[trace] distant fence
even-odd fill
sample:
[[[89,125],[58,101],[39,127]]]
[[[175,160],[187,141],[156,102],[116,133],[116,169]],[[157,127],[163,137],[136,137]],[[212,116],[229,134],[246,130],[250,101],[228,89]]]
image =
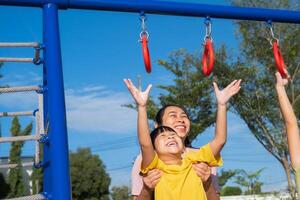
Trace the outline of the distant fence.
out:
[[[221,197],[221,200],[289,200],[290,198],[289,194],[287,193],[279,193],[281,194],[273,195],[272,194],[266,195],[248,195],[232,196],[225,196]]]

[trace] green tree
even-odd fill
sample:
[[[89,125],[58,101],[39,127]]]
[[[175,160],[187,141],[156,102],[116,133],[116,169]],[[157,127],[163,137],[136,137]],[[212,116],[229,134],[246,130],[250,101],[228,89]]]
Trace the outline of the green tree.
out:
[[[166,92],[159,95],[159,104],[176,103],[186,106],[191,117],[192,123],[192,128],[191,140],[199,134],[206,128],[214,123],[215,119],[215,110],[214,101],[212,101],[212,91],[211,82],[215,79],[221,85],[226,85],[234,78],[239,78],[243,79],[242,88],[238,95],[231,99],[230,104],[230,110],[238,115],[246,124],[251,132],[262,146],[279,161],[285,171],[288,183],[288,188],[292,198],[295,199],[296,190],[295,189],[285,134],[285,128],[278,108],[277,97],[274,88],[275,76],[274,57],[270,48],[270,44],[267,38],[270,38],[268,29],[265,22],[236,21],[239,34],[240,48],[239,56],[234,60],[228,55],[225,47],[220,47],[216,52],[216,59],[214,73],[212,77],[204,78],[201,74],[200,69],[201,63],[200,56],[196,54],[190,54],[183,50],[172,53],[168,61],[159,60],[159,64],[171,72],[174,78],[172,84],[167,86],[158,86]],[[300,27],[289,24],[276,24],[274,31],[276,36],[280,35],[280,44],[282,48],[282,54],[286,61],[291,78],[291,82],[287,91],[297,116],[300,117],[300,81],[299,77],[300,59],[299,54],[300,48],[297,44],[300,38]],[[291,0],[270,1],[260,0],[251,0],[247,1],[237,0],[232,0],[232,3],[237,6],[282,8],[291,9],[297,9]],[[154,106],[149,109],[152,114]]]
[[[10,190],[9,185],[6,181],[2,173],[0,173],[0,186],[1,184],[0,191],[0,197],[1,199],[6,197],[9,193]]]
[[[128,186],[122,186],[118,187],[113,187],[112,190],[111,194],[112,200],[130,200],[132,199],[130,194],[130,190]]]
[[[261,192],[261,187],[263,184],[263,183],[259,181],[260,174],[264,170],[262,169],[259,170],[252,173],[248,173],[244,170],[240,170],[240,171],[237,176],[236,174],[236,178],[235,182],[243,187],[246,187],[245,194],[260,194]]]
[[[43,168],[41,167],[42,168],[37,168],[33,167],[33,171],[31,176],[32,186],[32,193],[35,194],[39,193],[43,191]]]
[[[72,195],[74,200],[109,200],[109,191],[110,179],[109,175],[105,172],[105,167],[102,162],[98,155],[92,155],[90,148],[80,148],[75,152],[70,154],[71,181],[72,183]]]
[[[264,147],[268,151],[277,159],[284,169],[287,178],[288,188],[292,198],[296,199],[295,193],[296,193],[292,170],[285,135],[285,130],[281,115],[278,108],[277,98],[274,88],[275,77],[274,79],[275,68],[274,57],[267,38],[270,38],[270,32],[265,23],[259,22],[236,21],[240,35],[241,47],[241,53],[237,61],[230,70],[224,70],[232,74],[238,74],[245,80],[240,95],[236,96],[231,103],[238,115],[244,120],[248,127],[256,138]],[[292,24],[283,24],[275,23],[273,28],[276,37],[279,38],[282,53],[291,76],[291,82],[287,89],[288,95],[295,111],[296,115],[300,117],[300,81],[299,77],[300,57],[299,58],[300,46],[298,44],[300,40],[300,27]],[[237,0],[232,0],[233,5],[239,6],[272,8],[281,9],[288,9],[292,10],[299,9],[299,4],[292,0],[274,0],[270,1],[262,0],[251,0],[247,1]]]
[[[242,193],[242,191],[240,187],[232,186],[226,186],[222,188],[220,194],[221,192],[221,196],[228,196],[241,195]]]
[[[227,181],[233,177],[238,173],[239,173],[239,170],[228,170],[226,171],[222,169],[219,173],[218,171],[218,183],[220,187],[222,187],[226,185]]]
[[[8,178],[8,182],[10,186],[10,192],[8,196],[9,198],[22,196],[27,195],[29,191],[26,191],[26,187],[23,178],[23,171],[22,167],[16,167],[18,168],[13,168],[9,170]],[[21,160],[22,146],[23,148],[24,143],[23,141],[20,141],[16,142],[12,142],[10,150],[9,159],[9,163],[21,165],[22,161]],[[12,125],[10,131],[12,136],[25,136],[30,134],[32,130],[32,123],[26,126],[25,130],[21,130],[21,126],[19,121],[17,117],[14,117],[12,121]]]

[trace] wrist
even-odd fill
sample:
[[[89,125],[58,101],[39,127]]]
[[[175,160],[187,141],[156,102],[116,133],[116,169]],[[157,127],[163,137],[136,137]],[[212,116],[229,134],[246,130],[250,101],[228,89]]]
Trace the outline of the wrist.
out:
[[[149,187],[145,184],[143,184],[143,190],[147,191],[148,192],[153,192],[154,190],[154,188]]]
[[[138,103],[137,108],[138,109],[146,109],[147,106],[145,105],[139,105]]]
[[[285,88],[284,85],[276,84],[275,87],[277,89],[284,89]]]
[[[211,184],[212,184],[212,179],[210,175],[209,177],[204,183],[203,181],[203,186],[206,192],[208,189],[209,189]]]
[[[225,108],[226,110],[227,106],[227,103],[217,103],[218,108]]]

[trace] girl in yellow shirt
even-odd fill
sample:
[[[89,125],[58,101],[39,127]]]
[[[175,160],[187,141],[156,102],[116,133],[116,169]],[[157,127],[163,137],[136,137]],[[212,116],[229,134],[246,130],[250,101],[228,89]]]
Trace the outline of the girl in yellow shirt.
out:
[[[278,97],[280,107],[283,117],[286,129],[287,137],[288,141],[288,145],[291,161],[292,166],[295,171],[297,185],[298,195],[298,199],[300,199],[299,195],[300,189],[300,138],[297,118],[296,117],[291,104],[286,93],[285,89],[285,85],[287,85],[289,77],[287,78],[282,78],[279,72],[278,72],[274,75],[276,75],[276,90]]]
[[[138,90],[129,79],[123,80],[137,104],[138,116],[138,137],[141,149],[142,158],[141,171],[144,173],[151,169],[156,168],[160,169],[164,172],[159,183],[155,186],[155,200],[206,200],[206,196],[200,179],[191,168],[192,168],[192,163],[199,162],[206,162],[210,165],[214,166],[218,166],[222,164],[222,161],[220,157],[220,152],[226,141],[227,134],[226,121],[226,105],[231,96],[239,92],[241,80],[236,80],[231,83],[224,89],[220,91],[216,83],[214,83],[214,88],[218,104],[217,123],[214,139],[210,143],[199,149],[199,152],[191,152],[183,155],[184,149],[183,141],[181,139],[173,129],[169,127],[159,127],[152,132],[150,137],[148,122],[146,105],[151,87],[153,86],[149,85],[145,91]],[[177,126],[184,126],[184,123],[188,121],[187,115],[183,113],[178,116],[180,119]]]

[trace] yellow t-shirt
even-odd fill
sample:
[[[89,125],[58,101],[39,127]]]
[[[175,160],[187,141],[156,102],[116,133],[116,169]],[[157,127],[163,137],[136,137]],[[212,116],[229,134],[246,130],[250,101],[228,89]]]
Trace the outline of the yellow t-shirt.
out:
[[[155,200],[207,200],[206,196],[201,179],[197,175],[193,169],[192,166],[193,163],[201,162],[205,162],[211,166],[222,166],[222,158],[215,159],[214,157],[209,144],[207,144],[199,149],[198,151],[190,151],[185,154],[181,165],[166,165],[158,158],[157,153],[149,166],[144,169],[141,169],[141,172],[145,174],[150,170],[156,168],[162,170],[163,174],[159,182],[155,188]]]

